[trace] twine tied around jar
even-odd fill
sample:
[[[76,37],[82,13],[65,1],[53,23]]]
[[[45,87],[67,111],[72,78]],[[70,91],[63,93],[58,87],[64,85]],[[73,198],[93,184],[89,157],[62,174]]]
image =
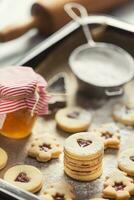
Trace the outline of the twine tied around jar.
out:
[[[35,104],[34,104],[32,109],[31,112],[31,116],[33,116],[38,103],[40,98],[39,89],[38,85],[37,84],[34,92],[33,94],[33,92],[29,94],[25,95],[12,96],[8,95],[0,95],[0,101],[1,99],[4,100],[10,100],[8,101],[20,100],[28,98],[34,96],[35,98]]]
[[[13,96],[7,95],[0,95],[0,100],[7,100],[11,101],[18,100],[26,99],[34,96],[35,98],[35,102],[31,110],[31,116],[33,117],[34,114],[37,106],[39,102],[40,98],[40,90],[38,84],[37,84],[35,88],[34,92],[24,95]],[[52,93],[46,92],[46,94],[49,99],[54,96],[67,96],[67,94],[59,93]]]

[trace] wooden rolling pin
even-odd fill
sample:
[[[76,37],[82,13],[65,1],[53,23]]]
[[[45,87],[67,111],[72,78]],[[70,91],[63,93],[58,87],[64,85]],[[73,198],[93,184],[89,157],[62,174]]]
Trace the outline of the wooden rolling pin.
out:
[[[72,0],[36,0],[31,9],[31,18],[27,20],[27,22],[23,24],[8,27],[1,31],[0,32],[0,42],[4,42],[12,40],[17,38],[21,36],[31,29],[36,28],[40,31],[39,32],[45,36],[47,36],[51,34],[56,31],[68,22],[69,22],[70,19],[64,10],[64,5],[65,3],[74,2],[80,3],[87,8],[88,12],[91,13],[96,13],[106,11],[125,2],[129,1],[127,0]]]

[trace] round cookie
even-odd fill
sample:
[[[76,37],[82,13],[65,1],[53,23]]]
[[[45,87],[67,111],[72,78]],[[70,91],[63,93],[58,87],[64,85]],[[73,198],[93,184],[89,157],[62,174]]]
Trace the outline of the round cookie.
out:
[[[31,157],[35,158],[39,161],[42,162],[46,162],[54,158],[58,158],[60,154],[61,154],[63,149],[61,145],[57,140],[56,138],[49,135],[44,135],[44,136],[37,138],[36,138],[32,141],[30,146],[28,150],[28,155]]]
[[[65,158],[64,160],[64,164],[72,169],[76,170],[74,169],[78,170],[76,169],[81,169],[83,172],[86,168],[87,169],[93,170],[102,165],[102,158],[101,161],[99,163],[95,164],[93,162],[93,165],[91,161],[91,164],[87,165],[83,163],[83,165],[78,165],[77,162],[75,164],[70,162]]]
[[[91,116],[90,112],[87,111],[81,108],[75,107],[69,107],[59,110],[56,114],[55,119],[57,123],[58,127],[59,127],[64,131],[69,133],[73,133],[85,131],[88,129],[91,122]]]
[[[72,178],[79,181],[90,181],[94,180],[98,178],[102,175],[102,168],[94,173],[92,174],[87,174],[87,173],[82,175],[75,173],[74,173],[67,168],[65,166],[64,170],[67,175]]]
[[[88,166],[83,168],[78,166],[77,167],[77,163],[74,167],[74,165],[70,165],[68,162],[64,161],[64,166],[65,166],[71,170],[73,171],[82,172],[90,172],[95,171],[102,167],[102,163],[99,163],[99,164],[92,167],[88,167]]]
[[[121,104],[117,104],[114,108],[113,112],[113,116],[114,120],[124,124],[125,125],[134,125],[134,108],[129,108],[125,105]]]
[[[118,167],[123,171],[127,173],[128,175],[133,176],[134,176],[134,148],[129,148],[131,149],[128,149],[122,152],[119,157],[118,160]]]
[[[80,167],[88,167],[86,166],[92,167],[98,164],[102,161],[103,157],[103,154],[102,154],[96,158],[95,159],[83,160],[74,159],[68,156],[67,155],[65,151],[64,152],[64,159],[67,163],[68,161],[68,164],[76,166],[76,165]]]
[[[44,200],[49,200],[53,199],[58,200],[72,200],[76,199],[75,196],[75,192],[73,187],[69,184],[65,182],[57,182],[59,183],[54,183],[52,184],[43,192],[42,193],[40,196],[41,199]]]
[[[91,160],[103,154],[104,150],[104,145],[102,139],[98,136],[95,135],[95,132],[83,132],[79,133],[72,135],[65,140],[65,144],[64,147],[65,151],[69,154],[71,158],[81,160]]]
[[[41,188],[43,183],[43,177],[41,172],[35,167],[28,165],[17,165],[13,167],[9,169],[8,169],[4,176],[4,180],[20,188],[30,192],[34,193],[38,192]]]
[[[69,168],[65,165],[64,164],[65,173],[67,170],[70,174],[75,175],[84,176],[88,176],[93,174],[97,172],[102,170],[102,166],[99,167],[93,171],[93,170],[86,171],[82,171],[78,170],[79,171],[73,170]]]
[[[0,149],[0,170],[4,168],[6,166],[8,158],[7,153],[5,152],[6,151],[1,148]]]
[[[95,132],[96,130],[96,132],[103,140],[105,149],[109,148],[118,149],[119,149],[120,145],[120,131],[116,124],[114,123],[105,123],[107,124],[103,124],[99,127],[94,129]]]

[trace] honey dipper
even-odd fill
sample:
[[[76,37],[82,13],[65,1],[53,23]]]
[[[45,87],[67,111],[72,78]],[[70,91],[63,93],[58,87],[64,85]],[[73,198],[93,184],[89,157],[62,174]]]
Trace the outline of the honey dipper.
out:
[[[21,36],[31,29],[36,28],[40,31],[39,32],[45,36],[47,36],[51,34],[56,31],[68,22],[70,19],[64,10],[64,4],[71,2],[72,2],[72,0],[36,0],[36,2],[32,5],[31,12],[31,18],[27,20],[24,24],[16,25],[8,27],[3,30],[0,31],[0,42],[6,42],[17,38]],[[75,2],[80,3],[87,8],[88,12],[91,13],[101,12],[112,8],[122,3],[128,1],[126,0],[109,0],[111,1],[105,0],[100,0],[102,1],[94,0],[73,0],[74,3]]]

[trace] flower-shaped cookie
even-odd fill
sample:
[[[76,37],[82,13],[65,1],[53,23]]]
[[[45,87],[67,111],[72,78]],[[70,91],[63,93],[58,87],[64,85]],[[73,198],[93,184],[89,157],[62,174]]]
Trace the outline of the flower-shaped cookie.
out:
[[[120,132],[119,128],[117,127],[115,123],[105,123],[107,124],[102,124],[100,127],[95,129],[97,133],[103,140],[105,149],[109,148],[118,149],[120,145],[120,136],[119,132]]]
[[[132,178],[127,177],[127,174],[118,170],[117,170],[113,172],[107,177],[106,178],[105,183],[104,181],[103,197],[112,199],[121,200],[128,200],[132,194],[133,196],[134,194],[134,182]]]
[[[68,183],[62,182],[57,182],[59,183],[54,183],[49,186],[49,188],[48,188],[41,194],[40,198],[43,200],[43,199],[46,200],[74,200],[76,199],[75,196],[74,188],[70,185]]]
[[[58,158],[59,156],[62,152],[62,147],[58,141],[57,143],[57,139],[48,135],[44,135],[44,136],[37,138],[34,139],[31,143],[31,145],[29,149],[28,150],[28,155],[31,157],[35,158],[39,161],[42,162],[46,162],[52,159],[53,158]]]

